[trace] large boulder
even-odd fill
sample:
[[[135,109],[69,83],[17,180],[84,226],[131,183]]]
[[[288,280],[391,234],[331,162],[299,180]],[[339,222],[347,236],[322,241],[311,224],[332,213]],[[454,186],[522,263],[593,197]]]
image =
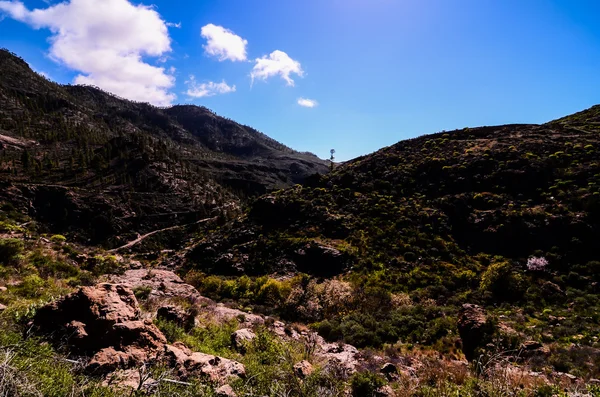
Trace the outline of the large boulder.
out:
[[[164,335],[150,320],[141,320],[139,306],[131,288],[127,286],[104,283],[91,287],[82,287],[77,291],[41,308],[34,318],[34,323],[41,332],[54,335],[61,343],[65,342],[76,354],[83,354],[92,356],[85,370],[97,374],[109,374],[153,363],[168,363],[181,378],[196,377],[206,377],[216,383],[225,383],[229,377],[245,377],[245,369],[243,365],[234,361],[206,354],[192,352],[181,343],[169,345]]]
[[[459,334],[462,341],[462,349],[466,359],[470,361],[476,358],[476,353],[479,348],[486,344],[491,337],[494,331],[493,325],[486,315],[484,309],[477,305],[471,304],[464,304],[459,312],[457,325]]]
[[[77,291],[39,309],[34,319],[34,324],[43,332],[51,334],[64,339],[73,349],[82,354],[93,354],[105,348],[112,347],[121,351],[124,346],[134,345],[146,349],[159,349],[166,341],[164,335],[150,322],[141,321],[139,307],[132,290],[125,286],[106,283],[102,283],[92,287],[82,287]]]

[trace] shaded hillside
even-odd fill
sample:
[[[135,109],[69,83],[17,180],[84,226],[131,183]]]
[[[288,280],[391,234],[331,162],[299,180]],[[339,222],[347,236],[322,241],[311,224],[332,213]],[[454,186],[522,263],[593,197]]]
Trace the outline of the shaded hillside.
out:
[[[206,108],[194,106],[178,106],[162,109],[147,104],[128,101],[89,86],[63,86],[49,81],[33,72],[23,60],[5,50],[0,50],[0,180],[3,197],[57,232],[74,232],[94,243],[107,243],[119,235],[121,240],[162,227],[191,223],[210,216],[235,214],[247,198],[301,182],[309,175],[327,171],[326,163],[312,154],[296,152],[253,129],[218,116]]]
[[[600,238],[600,135],[596,128],[598,106],[582,113],[542,125],[510,125],[467,129],[429,135],[401,142],[339,166],[329,175],[310,178],[304,185],[275,192],[257,199],[247,214],[197,243],[187,256],[187,268],[201,291],[223,298],[240,298],[260,305],[257,298],[236,292],[248,282],[243,274],[292,274],[299,272],[311,275],[289,289],[280,288],[265,310],[277,312],[289,320],[310,322],[324,337],[362,346],[401,342],[421,344],[445,351],[454,347],[459,309],[465,303],[481,304],[494,313],[500,334],[486,341],[499,353],[519,350],[518,340],[528,339],[549,344],[551,351],[542,362],[566,372],[575,368],[589,374],[600,354],[594,335],[600,330],[600,301],[598,294],[600,255],[596,245]],[[352,284],[351,305],[330,311],[319,280],[337,275]],[[222,274],[220,279],[205,274]]]
[[[233,226],[228,235],[249,234],[235,239],[216,240],[220,248],[232,249],[236,254],[249,255],[246,266],[262,273],[281,269],[271,260],[265,262],[261,255],[283,255],[284,251],[267,253],[262,249],[252,252],[251,236],[263,234],[266,241],[273,245],[273,237],[294,251],[306,240],[318,240],[341,248],[354,256],[357,266],[394,266],[406,262],[405,253],[410,253],[411,262],[426,261],[463,261],[466,257],[482,252],[521,260],[540,250],[545,253],[558,250],[554,266],[569,266],[574,263],[591,260],[597,255],[593,247],[599,236],[600,173],[598,145],[600,136],[595,130],[597,108],[544,125],[512,125],[468,129],[425,136],[405,141],[344,164],[330,175],[311,179],[304,187],[285,190],[258,199],[241,225]]]

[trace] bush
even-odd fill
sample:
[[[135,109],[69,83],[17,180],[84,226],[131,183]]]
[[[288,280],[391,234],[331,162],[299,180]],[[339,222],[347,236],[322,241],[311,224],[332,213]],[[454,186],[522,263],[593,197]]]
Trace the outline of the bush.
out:
[[[16,258],[19,254],[21,254],[24,248],[24,245],[22,241],[17,239],[7,238],[9,239],[0,239],[0,263],[7,265],[12,263]]]
[[[62,235],[58,234],[57,234],[50,237],[50,240],[55,243],[62,243],[66,241],[66,237]]]
[[[485,271],[482,276],[480,285],[480,289],[491,293],[493,297],[502,301],[517,300],[523,295],[523,279],[521,275],[514,272],[509,262],[502,261],[500,262],[492,263]]]
[[[147,299],[152,291],[152,288],[148,286],[139,286],[133,289],[133,291],[135,296],[138,300],[142,300]]]
[[[377,389],[385,385],[385,381],[382,377],[375,373],[371,372],[359,372],[352,377],[351,382],[352,396],[357,397],[368,397],[375,396]]]
[[[35,298],[40,296],[43,290],[45,283],[43,279],[37,275],[29,275],[24,278],[21,285],[19,287],[19,294],[25,297],[30,298]]]

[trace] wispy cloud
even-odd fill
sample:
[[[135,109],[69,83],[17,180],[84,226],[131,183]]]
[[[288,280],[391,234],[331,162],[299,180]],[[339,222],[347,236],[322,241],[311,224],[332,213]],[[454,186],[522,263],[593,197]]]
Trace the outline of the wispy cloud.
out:
[[[224,94],[234,92],[236,91],[236,85],[230,86],[223,80],[221,83],[216,83],[211,81],[204,83],[198,84],[195,77],[192,74],[186,82],[188,88],[186,94],[190,97],[195,98],[208,97],[220,94]]]
[[[304,98],[300,98],[297,100],[297,104],[303,107],[312,108],[318,106],[318,102],[316,100]]]

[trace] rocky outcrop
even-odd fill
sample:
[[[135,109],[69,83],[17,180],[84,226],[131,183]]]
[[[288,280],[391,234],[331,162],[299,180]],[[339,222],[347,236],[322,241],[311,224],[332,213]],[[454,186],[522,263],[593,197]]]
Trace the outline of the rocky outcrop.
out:
[[[77,291],[40,309],[34,319],[34,323],[41,332],[52,334],[58,341],[67,343],[73,353],[92,356],[85,369],[90,373],[105,375],[134,368],[153,363],[168,363],[180,378],[205,377],[216,383],[224,383],[230,376],[245,377],[245,369],[243,365],[235,361],[211,355],[191,351],[181,343],[169,345],[164,335],[150,320],[141,320],[140,310],[132,289],[124,285],[104,283],[91,287],[82,287]]]
[[[194,287],[186,283],[172,271],[161,269],[134,269],[126,271],[121,275],[113,275],[109,276],[108,280],[113,283],[118,283],[133,289],[142,288],[150,288],[151,290],[149,297],[160,298],[182,298],[201,303],[210,304],[215,302],[202,296]]]
[[[138,348],[148,352],[159,349],[166,341],[164,335],[151,323],[140,320],[140,310],[136,299],[131,289],[122,285],[104,283],[91,287],[82,287],[78,291],[41,308],[35,316],[34,323],[41,331],[56,334],[66,339],[67,343],[80,353],[87,354],[94,354],[106,348],[113,348],[119,351],[123,351],[127,348]]]
[[[486,316],[484,309],[477,305],[471,304],[464,304],[459,312],[458,321],[457,325],[460,337],[462,341],[462,349],[468,361],[474,360],[477,349],[482,346],[493,333],[493,326]]]

